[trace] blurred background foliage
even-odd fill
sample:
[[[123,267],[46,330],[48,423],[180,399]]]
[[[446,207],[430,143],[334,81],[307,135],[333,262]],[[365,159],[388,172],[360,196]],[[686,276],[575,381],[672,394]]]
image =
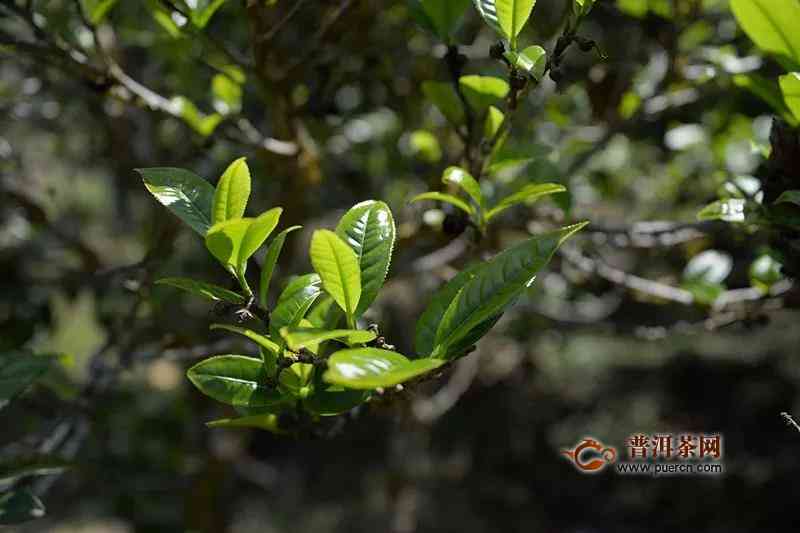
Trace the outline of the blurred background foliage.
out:
[[[253,346],[206,329],[219,310],[152,281],[177,274],[228,283],[199,240],[152,200],[132,169],[153,166],[185,167],[215,182],[230,160],[245,154],[254,174],[252,206],[284,206],[284,224],[302,223],[305,230],[289,237],[277,275],[280,282],[309,269],[306,252],[311,230],[332,224],[357,201],[378,197],[390,204],[398,224],[398,245],[387,285],[370,318],[401,351],[410,348],[414,323],[432,290],[460,266],[466,239],[445,224],[449,210],[407,202],[414,194],[439,189],[442,169],[459,161],[462,141],[422,92],[423,81],[447,81],[446,46],[415,24],[404,1],[46,1],[2,0],[0,18],[0,353],[36,353],[48,361],[38,382],[0,412],[0,488],[25,486],[48,506],[45,517],[20,527],[19,531],[343,531],[665,531],[677,528],[705,531],[790,530],[785,516],[793,504],[800,435],[781,420],[780,412],[800,412],[796,291],[779,269],[784,260],[772,234],[757,226],[695,221],[698,210],[720,197],[757,197],[769,146],[772,109],[736,79],[752,72],[772,79],[786,71],[772,58],[763,56],[739,28],[725,0],[600,0],[579,31],[608,55],[569,49],[558,84],[547,78],[520,103],[508,147],[533,160],[482,182],[485,194],[496,199],[523,182],[559,182],[569,194],[505,212],[486,237],[498,250],[522,236],[576,218],[593,223],[550,266],[522,301],[444,378],[353,413],[329,438],[291,440],[262,432],[210,430],[203,423],[227,413],[191,388],[183,371],[200,358],[216,353],[255,353]],[[722,432],[726,475],[713,479],[580,476],[558,453],[587,434],[619,446],[633,432]],[[504,76],[504,66],[488,56],[496,37],[471,7],[453,41],[468,58],[464,73]],[[522,39],[551,49],[572,6],[564,0],[539,0]],[[10,465],[44,455],[59,459],[46,476],[15,476]]]

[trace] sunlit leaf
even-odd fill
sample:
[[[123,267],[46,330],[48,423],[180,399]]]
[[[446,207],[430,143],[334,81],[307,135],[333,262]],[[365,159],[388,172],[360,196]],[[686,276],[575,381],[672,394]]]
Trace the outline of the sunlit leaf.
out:
[[[456,185],[464,191],[479,207],[483,208],[484,204],[484,200],[480,186],[473,176],[463,169],[456,166],[451,166],[444,171],[442,179],[444,183]]]
[[[349,388],[366,390],[393,386],[429,372],[445,364],[445,360],[427,358],[411,360],[396,352],[374,348],[352,348],[338,351],[331,355],[328,361],[328,369],[323,376],[327,382],[344,386]]]
[[[360,343],[365,343],[373,340],[377,337],[374,332],[367,330],[351,330],[347,329],[329,330],[318,328],[284,328],[281,329],[281,334],[287,342],[288,347],[292,350],[296,351],[302,348],[328,340],[339,340],[349,345]]]
[[[210,330],[223,330],[232,332],[246,337],[273,354],[279,353],[280,347],[275,342],[265,335],[254,331],[250,329],[226,324],[215,324],[210,325]]]
[[[795,0],[730,0],[730,7],[739,24],[751,40],[760,48],[765,51],[789,58],[796,63],[800,63],[800,34],[797,30],[797,22],[800,18],[800,3]]]
[[[265,308],[269,308],[268,301],[268,291],[277,262],[288,234],[303,227],[301,226],[292,226],[282,231],[273,239],[268,247],[262,267],[259,288],[259,296],[260,301]]]
[[[779,281],[784,278],[782,272],[783,264],[769,253],[764,253],[755,259],[751,264],[748,272],[750,280],[752,286],[757,288],[766,294],[772,286]]]
[[[192,22],[196,26],[201,29],[205,27],[216,12],[227,0],[197,0],[192,3],[193,6],[190,13]]]
[[[241,218],[244,214],[251,190],[251,176],[245,158],[239,158],[230,164],[221,177],[216,187],[213,199],[212,221],[214,224],[228,220]]]
[[[310,256],[313,267],[320,277],[325,290],[345,312],[350,317],[354,317],[362,291],[361,274],[358,258],[352,248],[347,244],[334,232],[327,230],[318,230],[313,233],[310,248]]]
[[[270,314],[270,331],[273,339],[282,339],[280,332],[281,328],[297,326],[303,318],[308,310],[321,293],[321,280],[317,274],[306,274],[291,281],[281,294],[275,307]]]
[[[211,226],[212,214],[212,203],[214,195],[214,188],[209,182],[186,170],[177,168],[145,168],[136,170],[142,177],[145,185],[149,192],[161,203],[199,234],[204,237]]]
[[[313,386],[312,382],[314,367],[312,364],[302,363],[294,363],[289,367],[282,370],[279,376],[279,389],[284,393],[302,399],[306,398],[313,393]]]
[[[240,428],[246,428],[263,429],[278,434],[285,434],[286,432],[280,428],[278,415],[270,413],[260,414],[245,416],[237,418],[221,419],[208,422],[205,424],[211,428],[225,428],[229,429]]]
[[[356,317],[364,313],[376,298],[386,278],[391,261],[396,232],[394,220],[390,209],[384,202],[369,200],[353,206],[341,219],[336,229],[336,233],[355,253],[360,269],[361,293],[355,313]]]
[[[473,0],[475,7],[487,23],[510,42],[512,49],[516,49],[516,45],[517,37],[528,20],[535,4],[537,0]]]
[[[502,102],[509,91],[509,86],[506,81],[500,78],[488,76],[470,75],[460,77],[459,82],[461,89],[471,108],[482,114],[489,106]]]
[[[546,51],[541,46],[533,45],[519,52],[507,51],[505,56],[516,68],[531,75],[535,80],[539,81],[543,76],[547,61]]]

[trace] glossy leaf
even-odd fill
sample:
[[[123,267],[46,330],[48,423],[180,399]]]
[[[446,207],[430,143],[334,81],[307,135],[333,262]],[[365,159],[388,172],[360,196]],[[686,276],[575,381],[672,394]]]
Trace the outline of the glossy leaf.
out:
[[[422,83],[422,91],[426,98],[435,105],[448,121],[457,126],[463,123],[465,117],[462,103],[452,84],[445,82],[426,81]]]
[[[212,222],[215,224],[233,219],[239,219],[243,217],[250,194],[251,188],[251,176],[245,158],[240,158],[230,164],[221,177],[216,187],[213,200]]]
[[[51,357],[30,354],[23,352],[0,353],[0,410],[15,397],[22,392],[42,375],[50,366],[53,361]]]
[[[212,202],[214,195],[214,189],[212,185],[202,178],[186,170],[177,168],[147,168],[135,170],[142,176],[146,188],[155,198],[204,238],[212,224]]]
[[[321,295],[321,280],[317,274],[309,274],[293,279],[281,294],[275,307],[270,314],[270,331],[273,339],[282,339],[280,332],[281,328],[297,326],[313,303]]]
[[[480,324],[502,312],[526,288],[532,283],[536,275],[548,262],[559,246],[569,237],[587,224],[580,223],[546,234],[528,239],[502,252],[485,264],[474,277],[464,285],[445,313],[437,329],[433,356],[442,356],[447,353],[448,348],[466,336]]]
[[[274,270],[288,234],[303,227],[301,226],[292,226],[282,231],[273,239],[268,248],[261,270],[261,274],[259,288],[259,294],[261,303],[265,308],[269,308],[268,301],[268,292]]]
[[[467,354],[468,350],[472,347],[492,329],[502,317],[502,312],[482,322],[470,330],[463,338],[447,348],[444,358],[448,359],[460,357]]]
[[[261,360],[239,355],[220,355],[202,361],[189,369],[187,375],[191,382],[203,393],[216,400],[229,405],[251,407],[268,407],[278,405],[285,401],[279,392],[265,386],[267,379],[265,368]]]
[[[483,208],[484,200],[480,186],[473,176],[463,169],[456,166],[451,166],[444,171],[442,179],[444,183],[456,185],[464,191],[479,207]]]
[[[539,81],[543,76],[547,61],[546,51],[540,46],[534,45],[524,49],[520,52],[514,52],[510,51],[506,52],[505,57],[518,69],[531,75],[535,80]]]
[[[747,90],[760,98],[785,119],[791,122],[796,122],[797,120],[786,104],[779,83],[774,79],[769,79],[755,73],[733,75],[733,81],[736,86]]]
[[[310,248],[310,255],[312,264],[315,270],[319,275],[325,290],[345,312],[350,317],[354,317],[362,291],[360,266],[355,252],[334,232],[327,230],[318,230],[313,233]]]
[[[156,281],[154,284],[171,286],[190,293],[199,296],[215,301],[222,301],[238,305],[244,304],[245,300],[243,296],[235,292],[216,285],[187,278],[171,277],[173,278],[164,278]]]
[[[501,127],[505,119],[504,113],[494,106],[490,106],[488,110],[484,127],[484,139],[494,139]]]
[[[285,434],[286,432],[280,428],[278,415],[269,413],[244,416],[236,418],[223,419],[207,422],[206,425],[211,428],[226,428],[230,429],[239,428],[250,428],[266,430],[278,434]]]
[[[235,275],[240,274],[239,263],[240,254],[242,249],[242,243],[254,219],[250,218],[241,218],[224,221],[216,224],[210,228],[206,236],[205,242],[207,248],[216,259],[228,270]]]
[[[336,229],[336,233],[354,252],[359,263],[361,286],[361,293],[355,313],[356,317],[361,316],[374,301],[385,281],[391,261],[396,232],[394,219],[389,208],[384,202],[369,200],[355,205],[342,217]]]
[[[328,369],[324,375],[325,381],[349,388],[366,390],[394,386],[431,371],[445,364],[445,360],[428,358],[411,360],[396,352],[375,348],[352,348],[338,351],[331,355],[328,361]]]
[[[347,329],[327,330],[319,328],[284,328],[281,329],[281,334],[286,341],[288,346],[291,350],[296,351],[302,348],[328,340],[338,340],[349,345],[364,343],[374,340],[376,336],[374,332],[367,330],[353,330]]]
[[[466,76],[462,76],[459,80],[460,87],[471,108],[475,110],[479,113],[483,113],[491,105],[497,104],[503,101],[509,91],[509,86],[507,82],[500,78],[488,76],[470,75]]]
[[[326,295],[320,297],[306,316],[311,327],[327,329],[336,329],[343,317],[343,313],[330,296]]]
[[[517,37],[528,20],[535,4],[537,0],[473,0],[475,7],[487,23],[510,42],[512,50],[516,48],[516,43]]]
[[[235,333],[246,337],[273,354],[278,354],[280,351],[280,346],[268,337],[260,333],[254,331],[250,329],[226,324],[212,324],[210,327],[211,330],[223,330]]]
[[[454,300],[464,285],[473,278],[482,265],[478,263],[460,272],[433,294],[426,308],[417,321],[415,331],[415,348],[419,356],[426,357],[434,351],[436,331],[448,307]]]
[[[45,516],[46,509],[38,497],[26,489],[22,489],[3,493],[0,493],[0,525],[10,525],[24,523]]]
[[[544,183],[540,184],[531,184],[524,187],[517,192],[504,198],[495,206],[488,211],[486,216],[487,222],[505,210],[515,205],[525,202],[531,202],[543,196],[549,195],[566,191],[566,189],[563,185],[552,183]]]
[[[440,201],[448,203],[464,211],[470,216],[474,214],[474,209],[468,204],[462,200],[452,195],[438,192],[426,192],[413,197],[410,201],[410,203],[425,200]]]
[[[795,0],[730,0],[730,7],[739,24],[751,40],[762,50],[792,59],[796,63],[800,63],[800,34],[797,30],[797,22],[800,18],[800,3]]]

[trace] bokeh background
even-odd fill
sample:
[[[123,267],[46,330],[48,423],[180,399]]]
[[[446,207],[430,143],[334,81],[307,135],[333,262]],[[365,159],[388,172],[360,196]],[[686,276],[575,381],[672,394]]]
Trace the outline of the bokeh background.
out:
[[[750,277],[751,263],[769,250],[770,236],[756,229],[716,222],[696,224],[696,211],[717,197],[757,191],[772,119],[766,103],[734,84],[734,75],[755,71],[774,77],[783,70],[759,53],[738,27],[724,0],[600,0],[579,33],[596,41],[608,57],[571,47],[558,85],[548,78],[526,97],[513,123],[513,144],[536,158],[525,170],[483,184],[488,194],[500,194],[530,180],[565,183],[570,196],[510,210],[489,236],[498,247],[565,220],[593,222],[471,354],[440,379],[353,412],[323,436],[294,439],[257,431],[210,430],[203,423],[228,412],[193,389],[183,374],[196,360],[217,353],[256,353],[253,345],[207,330],[219,317],[214,306],[152,282],[172,274],[229,283],[201,241],[149,195],[133,168],[183,166],[214,182],[232,159],[246,155],[254,177],[251,211],[284,206],[283,226],[299,222],[305,229],[290,236],[277,272],[279,284],[310,268],[306,251],[312,229],[333,226],[347,207],[369,198],[384,199],[394,210],[399,236],[389,280],[370,317],[400,351],[411,350],[414,323],[432,291],[462,265],[467,236],[441,230],[444,213],[428,203],[408,205],[411,195],[440,187],[441,170],[459,159],[461,141],[420,91],[423,80],[446,80],[445,46],[414,24],[405,1],[224,2],[204,30],[193,30],[163,2],[118,1],[92,33],[73,1],[4,2],[0,14],[0,350],[56,354],[59,361],[38,384],[0,413],[0,458],[47,452],[69,460],[70,470],[23,480],[47,505],[47,516],[17,530],[59,532],[461,532],[792,531],[800,435],[779,413],[800,411],[798,299],[788,280],[780,298],[757,292]],[[724,434],[724,476],[661,479],[579,474],[558,452],[588,434],[620,448],[630,434],[684,431]],[[504,76],[502,65],[487,57],[495,36],[471,8],[457,37],[469,73]],[[564,0],[540,0],[521,40],[551,49],[571,6]],[[630,286],[630,275],[696,294],[727,289],[731,302],[679,303]],[[101,76],[105,56],[159,98],[148,103]],[[701,252],[717,276],[711,289],[689,285],[685,270]],[[83,51],[79,61],[53,52],[50,46]],[[267,43],[254,52],[254,31]],[[258,75],[236,65],[260,64]]]

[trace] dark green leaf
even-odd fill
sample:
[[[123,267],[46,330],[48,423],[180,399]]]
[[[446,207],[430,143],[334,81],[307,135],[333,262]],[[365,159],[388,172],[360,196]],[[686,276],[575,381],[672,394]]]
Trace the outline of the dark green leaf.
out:
[[[29,476],[36,476],[57,474],[71,467],[71,463],[58,458],[44,455],[41,456],[15,457],[4,461],[0,461],[0,485],[16,481],[18,479]]]
[[[361,404],[367,399],[368,395],[366,391],[348,389],[339,385],[333,385],[322,382],[315,384],[314,392],[303,403],[304,407],[315,414],[321,416],[335,416],[346,412]]]
[[[30,354],[23,352],[0,353],[0,409],[1,409],[43,374],[49,367],[54,360],[50,357]]]
[[[226,0],[197,0],[193,5],[191,12],[192,23],[200,29],[204,28],[218,9],[224,4]]]
[[[199,234],[204,237],[211,226],[212,214],[212,202],[214,195],[214,188],[209,182],[186,170],[177,168],[147,168],[136,170],[143,178],[145,186],[154,197]]]
[[[222,419],[209,422],[206,425],[211,428],[248,428],[263,429],[278,434],[283,434],[286,432],[280,429],[278,415],[270,413],[259,414],[229,419]]]
[[[321,295],[321,280],[317,274],[308,274],[292,280],[281,294],[275,307],[270,314],[270,331],[273,339],[280,339],[280,328],[297,326],[316,299]]]
[[[442,356],[448,352],[448,348],[469,334],[471,330],[500,313],[533,282],[537,273],[546,265],[559,246],[569,237],[587,224],[582,223],[566,227],[553,232],[529,239],[499,254],[483,266],[462,288],[443,316],[437,330],[433,356]]]
[[[110,11],[117,3],[118,0],[81,0],[82,6],[91,24],[96,25],[102,22]]]
[[[307,398],[313,391],[313,385],[312,383],[314,368],[313,364],[301,363],[294,363],[289,367],[282,370],[279,376],[279,389],[284,393],[295,397],[301,399]]]
[[[800,207],[800,190],[786,190],[775,200],[774,204],[785,203],[789,203]]]
[[[251,407],[269,407],[278,405],[286,401],[279,392],[266,386],[267,377],[264,365],[261,360],[239,355],[220,355],[204,360],[189,369],[187,375],[191,382],[203,393],[216,400],[229,405]]]
[[[19,524],[43,517],[46,511],[45,507],[39,499],[34,494],[27,490],[23,489],[0,494],[0,525],[8,525]]]

